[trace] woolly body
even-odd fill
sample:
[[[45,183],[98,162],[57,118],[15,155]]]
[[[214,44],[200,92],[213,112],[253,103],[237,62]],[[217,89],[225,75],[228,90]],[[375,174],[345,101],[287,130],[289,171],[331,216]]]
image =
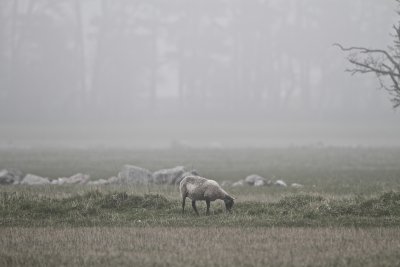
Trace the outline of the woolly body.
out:
[[[233,204],[233,198],[224,190],[220,186],[216,181],[207,179],[199,176],[187,176],[181,181],[180,186],[180,191],[182,199],[182,210],[184,213],[185,199],[187,196],[192,200],[192,205],[194,210],[198,214],[195,204],[195,201],[201,200],[206,201],[207,205],[207,215],[209,212],[210,201],[214,201],[220,199],[224,201],[227,209],[229,212]]]

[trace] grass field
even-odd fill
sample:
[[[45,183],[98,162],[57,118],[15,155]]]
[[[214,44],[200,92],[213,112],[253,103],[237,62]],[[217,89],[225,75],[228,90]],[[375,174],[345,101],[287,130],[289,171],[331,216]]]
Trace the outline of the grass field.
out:
[[[205,216],[205,203],[199,203],[200,217],[196,216],[187,202],[186,214],[181,214],[179,192],[175,186],[4,186],[0,187],[0,266],[49,266],[72,265],[103,266],[118,265],[141,266],[365,266],[399,266],[400,259],[400,148],[293,147],[268,149],[196,150],[112,150],[98,149],[40,150],[8,149],[0,150],[0,168],[17,168],[25,172],[53,178],[72,175],[78,172],[89,173],[93,179],[106,178],[115,175],[124,164],[132,164],[153,170],[180,165],[196,168],[201,175],[221,181],[235,181],[253,173],[302,184],[304,188],[252,187],[225,188],[238,199],[231,214],[225,213],[222,202],[211,203],[211,216]]]
[[[146,266],[400,266],[400,228],[359,229],[351,228],[305,228],[301,227],[291,228],[213,227],[207,228],[185,227],[176,228],[152,227],[139,228],[127,227],[32,228],[9,227],[0,229],[0,266],[9,266]]]

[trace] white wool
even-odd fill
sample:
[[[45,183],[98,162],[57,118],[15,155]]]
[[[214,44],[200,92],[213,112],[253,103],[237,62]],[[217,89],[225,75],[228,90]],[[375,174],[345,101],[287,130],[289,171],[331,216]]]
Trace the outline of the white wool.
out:
[[[199,176],[187,176],[182,180],[180,184],[180,188],[181,196],[186,196],[193,200],[204,200],[209,199],[210,201],[214,201],[218,199],[223,199],[229,194],[224,190],[220,186],[216,181],[207,179]]]
[[[207,208],[206,214],[209,215],[210,202],[214,201],[219,199],[224,201],[226,210],[230,212],[234,203],[234,199],[224,190],[220,186],[216,181],[207,179],[199,176],[195,176],[191,175],[186,177],[181,181],[180,186],[180,191],[182,198],[182,213],[184,213],[185,205],[185,200],[188,196],[192,201],[192,206],[197,215],[200,215],[196,207],[196,201],[206,200]]]

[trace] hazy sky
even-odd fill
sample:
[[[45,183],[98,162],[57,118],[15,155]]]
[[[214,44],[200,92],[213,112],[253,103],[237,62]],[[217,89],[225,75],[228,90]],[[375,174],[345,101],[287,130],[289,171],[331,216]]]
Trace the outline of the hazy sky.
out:
[[[392,43],[392,25],[398,22],[395,0],[217,0],[91,1],[3,0],[0,5],[0,145],[62,144],[69,145],[167,146],[171,144],[200,145],[212,147],[251,145],[255,146],[313,144],[319,143],[341,145],[400,145],[399,113],[393,110],[389,95],[384,90],[377,90],[378,84],[373,75],[351,75],[343,71],[349,67],[345,54],[332,44],[338,42],[346,46],[352,45],[385,48]]]

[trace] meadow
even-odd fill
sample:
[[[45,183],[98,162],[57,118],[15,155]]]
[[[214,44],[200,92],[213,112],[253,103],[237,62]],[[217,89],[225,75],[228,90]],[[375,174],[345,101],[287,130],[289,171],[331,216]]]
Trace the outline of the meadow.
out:
[[[399,248],[400,244],[400,233],[398,228],[369,228],[365,229],[345,228],[308,228],[300,227],[290,228],[212,227],[206,228],[186,227],[174,228],[157,227],[147,228],[121,227],[33,228],[8,227],[0,228],[1,266],[398,266],[400,262]]]
[[[132,164],[154,170],[180,165],[197,169],[200,174],[218,181],[236,181],[254,173],[273,179],[281,179],[289,183],[301,183],[304,188],[260,187],[226,187],[225,189],[237,198],[232,214],[225,213],[222,202],[211,203],[211,216],[205,216],[205,203],[199,203],[200,216],[196,216],[187,202],[186,214],[181,214],[179,192],[175,186],[160,185],[140,186],[17,186],[0,186],[0,266],[50,266],[71,265],[102,266],[119,265],[142,266],[344,266],[399,266],[400,260],[400,148],[324,147],[319,146],[260,149],[176,149],[140,150],[106,149],[0,149],[0,168],[16,168],[23,171],[51,178],[70,176],[78,172],[90,174],[93,180],[116,175],[123,164]]]

